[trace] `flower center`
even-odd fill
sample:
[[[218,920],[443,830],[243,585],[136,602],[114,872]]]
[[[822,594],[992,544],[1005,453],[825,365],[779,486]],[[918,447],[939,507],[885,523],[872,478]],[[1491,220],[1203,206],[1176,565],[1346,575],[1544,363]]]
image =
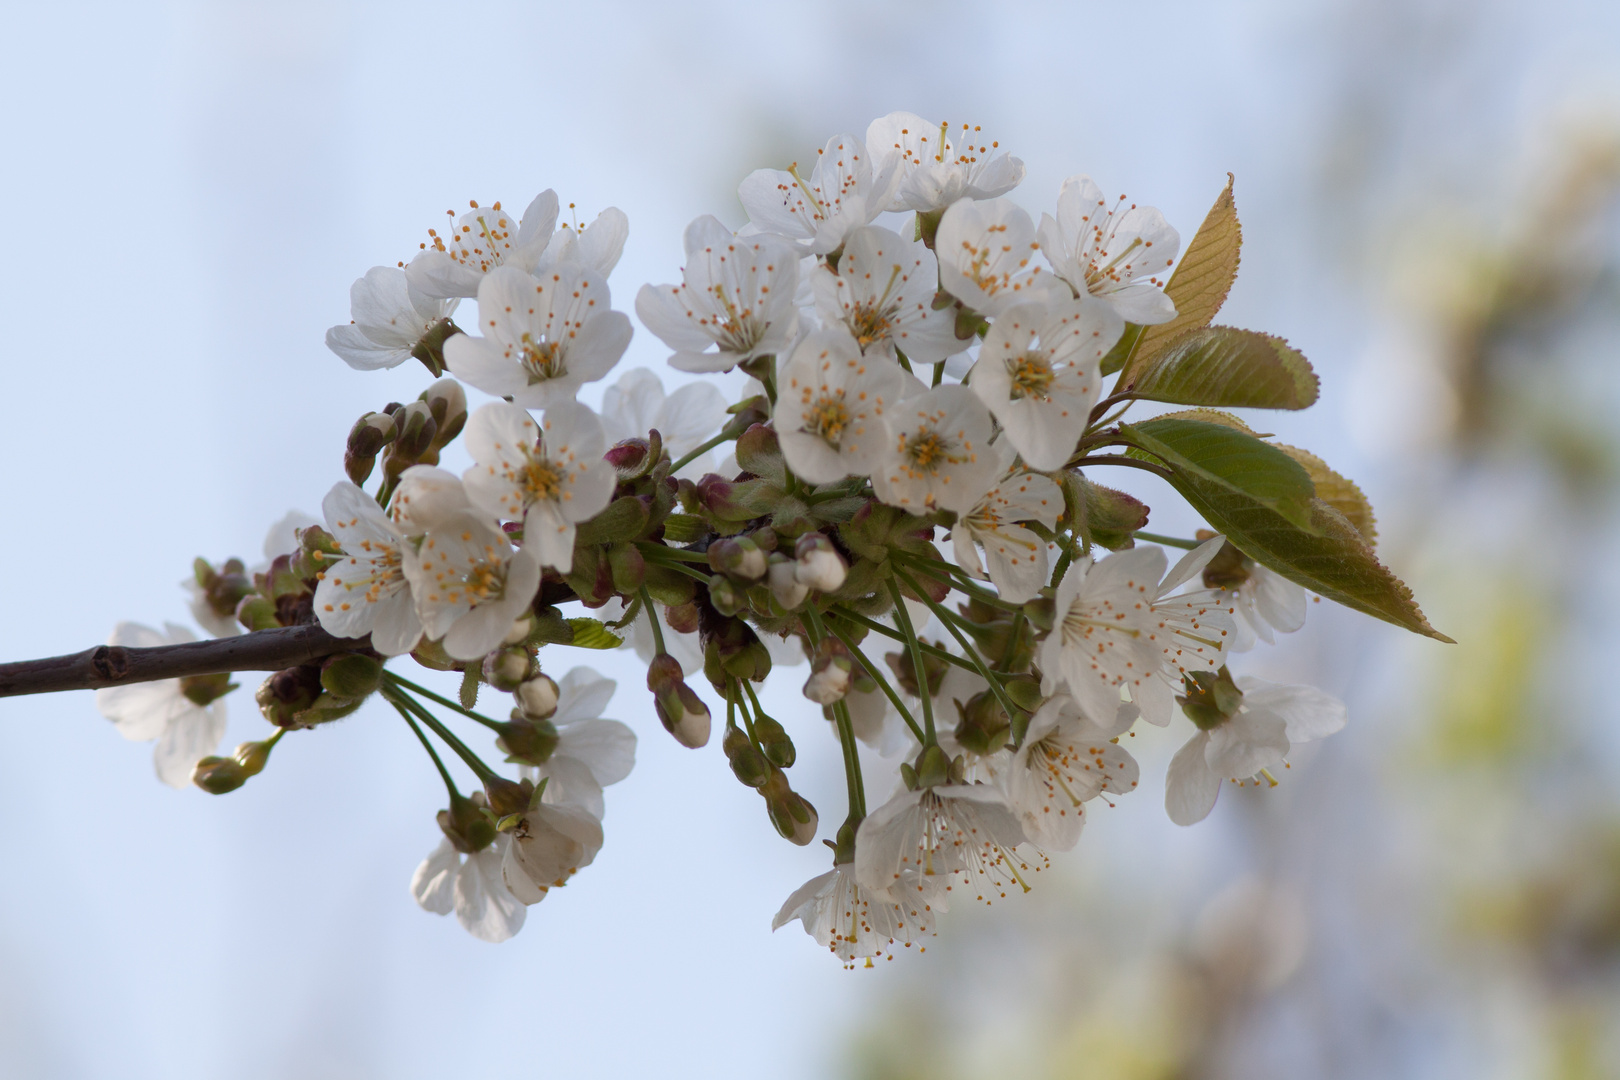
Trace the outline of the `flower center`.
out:
[[[507,577],[507,567],[503,561],[493,556],[473,565],[463,577],[462,581],[473,604],[477,604],[500,600],[503,596]]]
[[[844,403],[844,393],[841,389],[821,396],[804,414],[805,425],[802,430],[815,435],[836,449],[840,444],[843,432],[849,425],[851,418],[848,410]]]
[[[958,463],[961,459],[953,454],[957,447],[935,429],[929,428],[918,432],[908,440],[904,450],[905,457],[914,469],[931,473],[937,471],[941,465]]]
[[[542,457],[530,457],[522,470],[520,483],[524,491],[527,503],[532,504],[540,501],[557,499],[562,491],[564,472],[553,461]]]
[[[872,343],[890,337],[891,321],[887,314],[876,302],[855,306],[847,321],[848,326],[863,350]]]
[[[509,217],[501,209],[500,203],[496,202],[493,206],[480,212],[466,215],[459,223],[454,221],[454,211],[446,211],[453,218],[448,241],[433,229],[429,229],[432,247],[447,254],[461,265],[485,273],[502,264],[505,254],[511,250],[511,225]],[[479,209],[474,201],[473,210]]]
[[[560,342],[535,341],[529,332],[525,332],[521,339],[522,354],[520,362],[528,376],[529,386],[566,375],[565,357]]]
[[[1016,359],[1007,361],[1011,385],[1010,397],[1015,400],[1025,398],[1045,400],[1055,377],[1050,361],[1046,356],[1033,352],[1027,352]]]

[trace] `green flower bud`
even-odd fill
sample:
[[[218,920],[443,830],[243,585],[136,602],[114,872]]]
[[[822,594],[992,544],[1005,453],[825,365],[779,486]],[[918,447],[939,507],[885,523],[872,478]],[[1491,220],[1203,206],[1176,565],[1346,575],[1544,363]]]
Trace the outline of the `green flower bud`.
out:
[[[211,794],[223,794],[236,790],[245,784],[248,776],[242,765],[233,759],[211,755],[200,759],[194,767],[192,778],[194,785]]]
[[[721,744],[736,778],[745,785],[757,789],[765,784],[771,773],[771,767],[765,756],[740,728],[732,727],[727,729]]]
[[[508,646],[494,651],[485,656],[481,666],[484,680],[495,689],[505,692],[513,692],[535,672],[535,661],[526,648]]]
[[[966,703],[958,704],[959,722],[955,731],[956,738],[964,749],[979,755],[989,755],[1004,746],[1011,726],[1010,719],[992,692],[987,690],[974,695]]]
[[[745,597],[743,590],[739,588],[725,575],[716,572],[710,579],[708,585],[710,604],[722,615],[733,616],[744,607]]]
[[[235,609],[236,620],[247,629],[251,631],[276,628],[282,625],[277,617],[276,606],[272,601],[255,593],[243,598]]]
[[[766,759],[772,764],[783,769],[791,767],[796,759],[796,749],[790,737],[779,722],[768,716],[761,716],[754,721],[754,734]]]
[[[378,658],[360,653],[344,653],[329,657],[321,664],[320,683],[322,687],[337,697],[352,699],[364,698],[374,692],[380,684],[383,671],[383,662]]]

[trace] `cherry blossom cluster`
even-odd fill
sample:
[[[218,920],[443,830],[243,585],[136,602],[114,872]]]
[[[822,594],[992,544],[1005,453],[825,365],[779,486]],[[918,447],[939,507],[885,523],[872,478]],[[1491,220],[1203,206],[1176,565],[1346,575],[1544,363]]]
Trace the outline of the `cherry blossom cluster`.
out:
[[[603,844],[604,791],[633,768],[633,726],[603,717],[616,686],[584,665],[552,678],[554,650],[633,647],[646,664],[649,699],[631,708],[692,749],[706,746],[722,712],[721,749],[735,778],[761,794],[770,826],[797,845],[818,838],[820,815],[790,781],[796,738],[836,738],[844,757],[848,814],[827,840],[833,866],[788,897],[773,926],[794,920],[848,965],[924,945],[951,902],[988,902],[1030,887],[1053,853],[1078,844],[1089,803],[1133,792],[1140,766],[1120,742],[1137,723],[1192,725],[1165,779],[1168,816],[1186,826],[1209,815],[1224,782],[1273,784],[1293,745],[1342,728],[1346,710],[1324,692],[1232,674],[1231,658],[1303,625],[1310,590],[1436,637],[1403,589],[1372,557],[1371,513],[1355,487],[1308,453],[1270,443],[1218,406],[1302,408],[1316,399],[1310,365],[1277,338],[1209,325],[1236,268],[1237,226],[1228,188],[1186,253],[1164,216],[1073,175],[1038,221],[1011,198],[1025,167],[980,130],[895,113],[829,140],[810,166],[756,170],[738,188],[749,222],[735,231],[708,215],[688,226],[679,283],[642,286],[633,306],[678,373],[746,372],[739,401],[698,380],[669,393],[649,370],[625,370],[591,409],[577,395],[619,365],[633,335],[607,284],[629,232],[625,214],[609,208],[588,226],[558,225],[558,197],[546,190],[516,219],[498,203],[455,215],[407,262],[371,269],[351,290],[352,322],[329,331],[328,347],[357,370],[421,361],[435,379],[418,400],[364,415],[353,426],[321,522],[288,519],[273,530],[260,567],[198,560],[190,586],[197,620],[216,636],[314,624],[354,647],[270,675],[255,697],[275,733],[219,758],[228,673],[103,690],[98,703],[128,739],[158,739],[157,772],[167,783],[228,792],[261,771],[284,734],[339,719],[377,695],[419,739],[448,789],[439,842],[410,882],[417,902],[493,942],[517,933],[528,909],[593,861]],[[1163,476],[1213,527],[1189,539],[1146,534],[1148,506],[1085,475],[1111,465]],[[769,716],[756,689],[777,668],[803,667],[804,716]],[[408,653],[419,666],[460,673],[461,693],[443,697],[387,666]],[[442,716],[485,726],[511,776],[490,765]],[[114,643],[158,645],[188,636],[121,623]],[[1132,425],[1120,418],[1138,400],[1195,406]],[[473,464],[459,474],[440,467],[440,453],[457,437]],[[511,696],[506,719],[478,711],[481,688]],[[440,750],[473,771],[480,788],[464,796]],[[867,807],[868,774],[876,761],[887,796]],[[470,410],[464,385],[492,399]]]

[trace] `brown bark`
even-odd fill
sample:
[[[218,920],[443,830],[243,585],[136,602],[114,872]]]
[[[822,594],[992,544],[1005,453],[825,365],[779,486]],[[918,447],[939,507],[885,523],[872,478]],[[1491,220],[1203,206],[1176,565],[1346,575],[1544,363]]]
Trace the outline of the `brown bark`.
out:
[[[238,671],[275,671],[340,652],[367,647],[368,639],[336,638],[315,624],[253,632],[226,638],[146,648],[102,645],[70,655],[0,664],[0,697],[97,688],[188,676]]]

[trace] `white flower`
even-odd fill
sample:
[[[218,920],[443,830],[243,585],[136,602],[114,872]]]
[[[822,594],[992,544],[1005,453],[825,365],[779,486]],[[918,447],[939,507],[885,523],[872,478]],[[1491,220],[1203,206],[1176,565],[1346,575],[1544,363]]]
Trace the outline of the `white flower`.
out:
[[[508,889],[501,875],[502,860],[511,841],[507,835],[498,835],[493,844],[477,852],[464,856],[446,837],[416,869],[411,882],[412,895],[424,910],[443,916],[453,910],[462,926],[477,939],[493,943],[508,940],[521,929],[526,917],[526,906]]]
[[[536,552],[528,546],[515,552],[505,533],[484,517],[472,512],[460,511],[445,515],[427,528],[419,547],[406,546],[404,567],[427,637],[442,638],[445,651],[454,659],[471,660],[480,658],[501,644],[516,618],[528,608],[539,587],[541,568]]]
[[[1249,651],[1257,639],[1268,644],[1274,644],[1273,631],[1290,633],[1302,628],[1306,617],[1307,597],[1303,587],[1264,567],[1245,560],[1248,577],[1234,589],[1226,589],[1225,596],[1234,602],[1237,620],[1231,651]]]
[[[793,339],[797,320],[794,298],[798,283],[799,256],[792,242],[773,236],[736,237],[711,215],[695,219],[685,231],[686,264],[681,285],[645,285],[637,295],[636,312],[644,325],[676,352],[667,361],[676,369],[693,372],[723,371],[754,357],[784,351]],[[718,351],[705,351],[714,344]]]
[[[540,903],[549,888],[564,885],[569,877],[594,860],[603,843],[601,822],[583,808],[564,803],[553,804],[542,802],[529,810],[511,832],[512,841],[503,856],[502,875],[507,886],[518,899],[526,904]]]
[[[873,491],[882,502],[920,515],[939,508],[963,513],[972,508],[999,473],[999,456],[990,452],[991,416],[976,396],[964,386],[936,386],[885,411],[883,436],[871,465]]]
[[[351,324],[331,327],[326,334],[326,346],[356,370],[373,370],[394,367],[413,357],[413,351],[424,335],[441,320],[450,317],[460,301],[428,298],[410,288],[405,270],[379,266],[371,269],[351,286]]]
[[[772,921],[773,931],[794,920],[800,920],[805,932],[841,959],[849,967],[859,958],[893,957],[896,944],[908,948],[917,944],[919,953],[927,949],[921,942],[936,935],[935,914],[930,904],[907,895],[904,906],[874,897],[856,882],[853,865],[845,863],[805,883],[789,897]]]
[[[435,523],[450,514],[470,510],[472,506],[461,478],[446,470],[433,466],[418,465],[407,468],[402,474],[389,506],[389,517],[402,535],[413,538],[419,536]]]
[[[545,763],[537,767],[538,776],[548,780],[542,798],[545,803],[575,805],[600,820],[604,814],[603,787],[622,781],[633,768],[637,738],[631,729],[620,721],[600,718],[616,688],[616,682],[583,665],[570,670],[559,683],[558,708],[550,720],[558,732],[558,743]]]
[[[865,142],[879,169],[899,161],[902,174],[893,200],[887,208],[893,211],[915,210],[921,212],[943,209],[960,199],[988,199],[1004,194],[1022,181],[1025,171],[1022,161],[1004,153],[996,154],[999,144],[984,137],[978,126],[963,125],[954,134],[945,123],[933,124],[911,113],[895,112],[871,122]]]
[[[981,784],[939,786],[901,792],[866,817],[857,831],[855,869],[857,882],[871,893],[869,898],[903,903],[913,897],[941,908],[938,896],[960,890],[987,903],[1015,883],[1028,892],[1027,876],[1047,865],[1045,857],[1032,849],[1018,850],[1027,840],[1017,819],[999,788]]]
[[[98,689],[95,696],[97,710],[114,723],[122,737],[132,741],[158,741],[154,751],[154,765],[161,781],[175,789],[190,786],[194,764],[217,749],[226,726],[223,677],[204,676],[129,684]],[[132,622],[119,622],[109,638],[108,645],[144,648],[195,642],[196,637],[183,627],[167,622],[163,631]]]
[[[624,213],[614,208],[606,209],[591,226],[576,234],[570,229],[555,230],[559,200],[550,188],[536,196],[515,226],[498,202],[488,208],[474,207],[451,226],[448,238],[429,229],[431,241],[405,270],[411,285],[421,295],[431,298],[470,297],[478,295],[482,277],[500,266],[509,266],[532,273],[563,261],[580,261],[605,278],[617,262],[629,229]]]
[[[797,345],[778,371],[778,399],[773,418],[783,454],[790,469],[799,477],[814,484],[831,483],[850,475],[867,475],[886,436],[883,421],[884,411],[897,405],[901,398],[922,391],[922,383],[882,356],[864,356],[853,338],[839,328],[812,332]]]
[[[878,352],[891,357],[898,349],[912,362],[937,363],[964,351],[968,344],[956,338],[954,305],[936,311],[933,304],[939,285],[938,266],[935,254],[919,241],[906,240],[889,229],[872,226],[851,230],[844,242],[844,250],[836,269],[824,264],[810,271],[809,280],[817,314],[828,324],[843,324],[865,352]]]
[[[1034,225],[1028,214],[1009,200],[997,199],[981,203],[963,200],[952,205],[942,216],[935,242],[942,288],[969,308],[985,316],[995,316],[1019,301],[1067,298],[1069,289],[1034,262],[1038,250]]]
[[[1119,687],[1126,686],[1143,719],[1161,727],[1169,722],[1186,671],[1219,669],[1233,627],[1232,604],[1217,590],[1202,590],[1171,597],[1167,595],[1198,574],[1224,541],[1218,536],[1184,557],[1162,582],[1166,561],[1162,548],[1147,546],[1132,548],[1093,563],[1088,556],[1075,561],[1056,591],[1056,624],[1040,646],[1039,659],[1046,694],[1064,685],[1085,714],[1107,721],[1121,706]]]
[[[990,328],[969,378],[971,387],[999,421],[1009,441],[1032,469],[1063,469],[1085,431],[1091,411],[1100,398],[1100,362],[1124,330],[1123,320],[1109,305],[1088,297],[1053,303],[1021,303],[1005,309]]]
[[[1009,803],[1015,811],[1027,836],[1036,844],[1061,851],[1074,848],[1084,823],[1083,803],[1106,792],[1123,794],[1136,789],[1140,772],[1136,761],[1114,741],[1134,721],[1134,711],[1107,715],[1105,724],[1092,723],[1069,695],[1056,695],[1043,703],[1031,719],[1024,741],[1000,775]]]
[[[300,544],[298,533],[307,527],[321,524],[318,520],[301,510],[293,509],[268,527],[262,546],[263,561],[249,570],[251,575],[268,571],[269,565],[282,555],[289,555],[298,551]]]
[[[1312,687],[1277,685],[1247,676],[1236,681],[1243,698],[1236,711],[1209,729],[1199,730],[1173,757],[1167,776],[1166,808],[1171,820],[1180,825],[1191,825],[1206,817],[1216,803],[1223,777],[1238,782],[1284,762],[1291,745],[1332,734],[1344,726],[1348,715],[1342,702]]]
[[[315,591],[314,609],[321,626],[336,637],[356,638],[371,634],[373,647],[387,657],[411,651],[420,639],[422,628],[404,572],[403,537],[371,496],[346,480],[335,485],[322,502],[328,529],[346,554],[342,560],[324,567]]]
[[[799,177],[797,164],[785,172],[760,168],[744,179],[737,192],[750,220],[750,232],[772,233],[798,241],[803,248],[816,255],[828,254],[843,244],[847,231],[871,222],[889,203],[899,167],[892,155],[887,165],[875,173],[863,142],[847,134],[833,137],[819,154],[808,178]]]
[[[1166,323],[1177,315],[1173,302],[1163,291],[1159,277],[1173,265],[1179,246],[1179,234],[1154,207],[1126,206],[1123,195],[1111,210],[1100,188],[1089,176],[1077,175],[1064,181],[1058,199],[1056,219],[1044,213],[1037,239],[1053,268],[1079,295],[1089,293],[1108,302],[1127,321],[1143,325]]]
[[[525,551],[532,550],[542,565],[566,574],[571,570],[577,522],[590,519],[607,506],[615,488],[616,472],[602,457],[607,445],[600,420],[588,407],[573,401],[560,401],[546,410],[539,425],[519,406],[498,401],[480,407],[468,420],[463,439],[476,464],[462,475],[467,492],[476,507],[502,520],[524,522]]]
[[[656,429],[672,461],[678,460],[715,435],[726,420],[726,399],[713,384],[699,381],[682,386],[667,396],[658,374],[646,368],[630,368],[603,392],[602,419],[610,445],[632,438],[646,439],[650,431]],[[710,470],[712,455],[706,452],[676,472],[676,476],[697,479]]]
[[[633,333],[627,315],[610,309],[610,292],[603,275],[582,263],[565,263],[542,271],[538,278],[514,267],[500,267],[485,275],[479,287],[479,328],[484,336],[456,335],[444,342],[446,364],[456,377],[490,394],[509,399],[522,407],[539,408],[574,398],[582,384],[602,379],[623,355]]]
[[[958,519],[951,532],[956,562],[976,578],[986,576],[974,544],[983,545],[989,576],[1003,599],[1019,604],[1034,598],[1047,582],[1049,562],[1046,541],[1017,523],[1035,521],[1051,530],[1065,507],[1061,489],[1048,477],[1038,473],[1019,471],[1007,476],[979,497],[974,506]]]

